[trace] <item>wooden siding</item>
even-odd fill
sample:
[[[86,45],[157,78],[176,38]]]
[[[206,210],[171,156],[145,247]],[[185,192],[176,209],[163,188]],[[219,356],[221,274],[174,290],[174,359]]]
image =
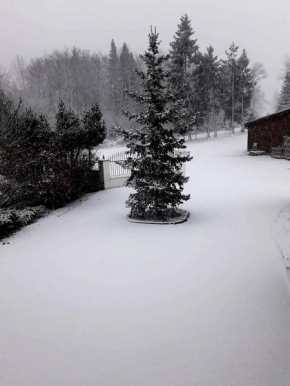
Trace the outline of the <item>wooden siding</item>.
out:
[[[248,151],[252,150],[254,142],[258,144],[258,149],[263,150],[267,153],[271,153],[271,148],[274,147],[281,146],[283,142],[283,136],[290,136],[290,109],[274,114],[268,116],[254,121],[248,122],[244,125],[248,128]]]

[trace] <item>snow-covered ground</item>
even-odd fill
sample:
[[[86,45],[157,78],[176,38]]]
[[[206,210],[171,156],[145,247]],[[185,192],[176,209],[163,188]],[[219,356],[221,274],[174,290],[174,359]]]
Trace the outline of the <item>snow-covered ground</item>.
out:
[[[286,269],[290,280],[290,204],[280,210],[275,218],[272,223],[272,232],[279,247],[282,255],[285,261]]]
[[[290,162],[263,157],[250,157],[246,155],[246,135],[237,134],[226,138],[190,144],[189,148],[194,159],[186,169],[191,178],[186,188],[192,199],[183,206],[192,212],[189,222],[175,226],[142,225],[125,222],[124,202],[129,193],[125,187],[96,193],[80,205],[60,210],[24,229],[11,239],[9,245],[0,246],[0,386],[253,386],[290,386],[290,287],[282,257],[271,231],[279,210],[290,204]]]

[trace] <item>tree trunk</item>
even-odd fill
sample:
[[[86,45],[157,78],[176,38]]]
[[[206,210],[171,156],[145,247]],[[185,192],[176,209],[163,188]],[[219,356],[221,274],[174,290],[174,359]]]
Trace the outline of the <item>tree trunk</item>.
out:
[[[188,133],[188,140],[191,141],[192,141],[191,128],[189,128]]]
[[[88,151],[89,161],[90,169],[92,169],[91,164],[91,159],[92,157],[91,150]]]
[[[241,125],[241,132],[244,132],[245,131],[244,120],[244,93],[242,88],[242,99],[241,104],[242,110]]]
[[[75,158],[74,163],[75,165],[77,163],[80,152],[80,148],[78,148]]]
[[[207,125],[207,138],[210,138],[210,113],[208,108],[207,110],[207,119],[206,117]]]
[[[217,137],[217,130],[216,121],[215,106],[215,99],[213,99],[213,119],[214,133],[214,137]]]

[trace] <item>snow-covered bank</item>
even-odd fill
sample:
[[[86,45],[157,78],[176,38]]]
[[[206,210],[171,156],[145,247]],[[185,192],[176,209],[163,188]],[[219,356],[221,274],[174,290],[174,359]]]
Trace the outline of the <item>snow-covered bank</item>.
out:
[[[128,223],[124,220],[128,210],[123,206],[129,191],[123,188],[100,192],[61,216],[56,212],[23,230],[10,240],[10,245],[0,246],[0,384],[4,386],[93,386],[97,385],[118,386],[289,386],[290,374],[290,287],[278,248],[271,235],[271,224],[278,211],[290,203],[290,162],[263,157],[247,157],[246,152],[246,136],[238,134],[226,138],[190,144],[189,149],[194,158],[186,169],[191,178],[186,188],[192,199],[183,206],[192,213],[188,222],[177,226],[152,226]]]
[[[282,208],[274,219],[272,225],[272,232],[275,239],[278,245],[285,262],[286,269],[290,280],[290,205],[285,206],[287,207]]]

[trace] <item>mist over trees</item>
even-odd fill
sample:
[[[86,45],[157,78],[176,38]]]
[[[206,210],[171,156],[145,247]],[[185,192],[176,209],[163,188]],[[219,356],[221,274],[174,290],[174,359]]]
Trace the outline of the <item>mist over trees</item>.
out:
[[[5,90],[9,89],[10,86],[9,77],[8,73],[4,70],[2,66],[0,64],[0,90]]]
[[[277,111],[281,111],[290,108],[290,58],[287,57],[285,61],[285,65],[283,77],[283,81],[282,85],[278,99],[277,107]]]
[[[121,110],[127,106],[128,101],[124,94],[124,88],[139,88],[135,70],[138,66],[133,55],[125,43],[118,54],[114,41],[112,40],[109,56],[102,55],[101,53],[93,54],[88,51],[75,48],[60,51],[56,50],[41,57],[32,59],[27,65],[24,59],[18,56],[12,64],[12,74],[13,82],[9,90],[15,100],[22,99],[25,105],[45,114],[50,122],[54,121],[56,110],[61,99],[74,112],[79,113],[94,104],[98,103],[106,121],[109,130],[108,135],[114,135],[110,128],[116,125],[122,117]]]
[[[254,118],[259,118],[262,113],[264,109],[265,103],[266,103],[264,94],[261,88],[261,81],[266,78],[267,78],[267,72],[264,66],[261,62],[256,62],[252,67],[252,74],[254,83],[254,87],[253,92],[251,104],[251,117]]]
[[[109,47],[109,54],[93,53],[75,47],[71,49],[57,50],[26,62],[22,57],[17,56],[11,66],[9,74],[0,68],[0,88],[8,91],[15,102],[21,99],[25,107],[30,107],[39,114],[44,114],[49,122],[53,124],[60,101],[77,114],[97,103],[105,120],[109,137],[117,136],[113,127],[122,126],[134,130],[134,123],[128,123],[122,114],[123,110],[138,108],[135,101],[129,98],[125,90],[139,93],[143,90],[135,69],[143,71],[141,59],[131,52],[129,46],[126,42],[119,48],[113,38]],[[176,98],[183,100],[183,111],[188,130],[189,139],[200,131],[206,131],[209,137],[212,133],[216,136],[219,128],[226,127],[234,132],[236,126],[243,126],[245,119],[260,117],[264,99],[260,84],[264,76],[257,76],[257,63],[252,65],[245,49],[241,49],[233,43],[226,49],[224,58],[218,58],[210,44],[203,53],[200,49],[190,18],[186,14],[181,17],[169,48],[169,61],[166,65],[170,73],[168,81]]]

